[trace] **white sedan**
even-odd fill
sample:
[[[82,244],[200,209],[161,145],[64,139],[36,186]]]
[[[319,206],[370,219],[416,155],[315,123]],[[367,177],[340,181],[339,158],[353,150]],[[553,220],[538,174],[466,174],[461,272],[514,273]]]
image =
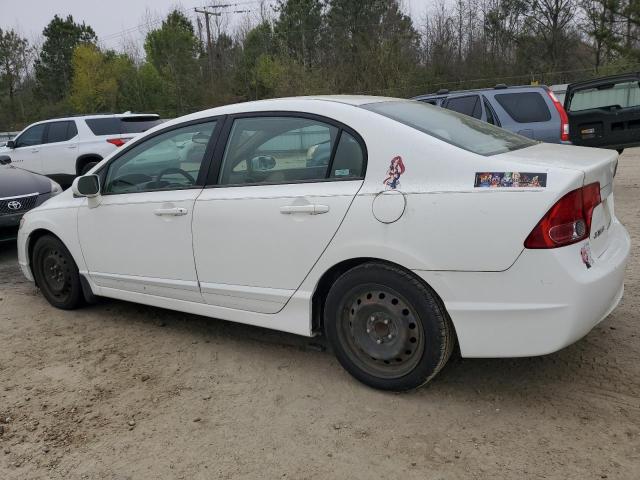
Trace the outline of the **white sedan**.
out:
[[[614,151],[539,143],[456,113],[414,101],[373,97],[334,96],[270,100],[215,108],[161,124],[104,159],[68,190],[25,215],[19,234],[19,261],[24,274],[36,283],[52,306],[70,310],[99,295],[310,336],[325,333],[340,363],[357,379],[378,389],[407,390],[426,383],[443,368],[457,343],[463,357],[504,357],[542,355],[561,349],[585,335],[614,309],[622,297],[624,272],[631,240],[614,213],[613,182],[618,157]]]

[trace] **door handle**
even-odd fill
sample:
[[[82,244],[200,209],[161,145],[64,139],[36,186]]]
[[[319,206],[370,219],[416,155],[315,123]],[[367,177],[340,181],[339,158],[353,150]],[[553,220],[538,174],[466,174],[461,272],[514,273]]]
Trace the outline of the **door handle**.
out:
[[[76,147],[76,145],[70,145],[66,147],[69,149],[75,149]]]
[[[154,210],[154,214],[158,216],[179,216],[186,215],[187,213],[187,209],[182,207],[178,207],[174,208],[161,208]]]
[[[313,215],[325,213],[329,212],[329,206],[325,205],[311,204],[306,205],[298,205],[280,206],[280,213],[285,214],[304,213]]]
[[[34,153],[38,153],[39,151],[39,149],[32,149],[31,152]]]

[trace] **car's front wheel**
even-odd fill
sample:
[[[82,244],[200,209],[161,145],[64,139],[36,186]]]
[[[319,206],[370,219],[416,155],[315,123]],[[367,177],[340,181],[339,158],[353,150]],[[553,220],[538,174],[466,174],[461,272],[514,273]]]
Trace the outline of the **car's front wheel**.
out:
[[[78,268],[69,251],[59,239],[51,235],[46,235],[37,239],[33,249],[32,266],[33,272],[36,282],[47,301],[55,307],[63,309],[73,309],[81,305],[83,298]]]
[[[367,263],[351,269],[338,278],[331,288],[326,299],[324,317],[325,332],[337,358],[344,368],[357,379],[374,388],[399,391],[413,389],[425,384],[438,373],[450,357],[454,344],[454,330],[443,305],[434,292],[411,274],[391,265],[379,263]]]

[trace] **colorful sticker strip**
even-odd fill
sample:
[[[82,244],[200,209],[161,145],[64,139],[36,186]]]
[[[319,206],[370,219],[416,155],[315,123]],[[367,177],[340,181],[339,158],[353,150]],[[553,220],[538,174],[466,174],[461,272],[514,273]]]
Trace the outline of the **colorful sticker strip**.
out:
[[[547,173],[520,172],[476,172],[475,179],[474,188],[535,188],[546,187],[547,181]]]

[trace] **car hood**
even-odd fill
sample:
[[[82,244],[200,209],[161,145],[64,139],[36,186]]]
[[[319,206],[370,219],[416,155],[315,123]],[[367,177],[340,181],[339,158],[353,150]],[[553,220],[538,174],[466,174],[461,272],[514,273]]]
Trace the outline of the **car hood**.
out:
[[[25,195],[33,193],[47,193],[51,191],[51,182],[47,177],[14,167],[10,166],[0,166],[0,198],[4,198]]]

